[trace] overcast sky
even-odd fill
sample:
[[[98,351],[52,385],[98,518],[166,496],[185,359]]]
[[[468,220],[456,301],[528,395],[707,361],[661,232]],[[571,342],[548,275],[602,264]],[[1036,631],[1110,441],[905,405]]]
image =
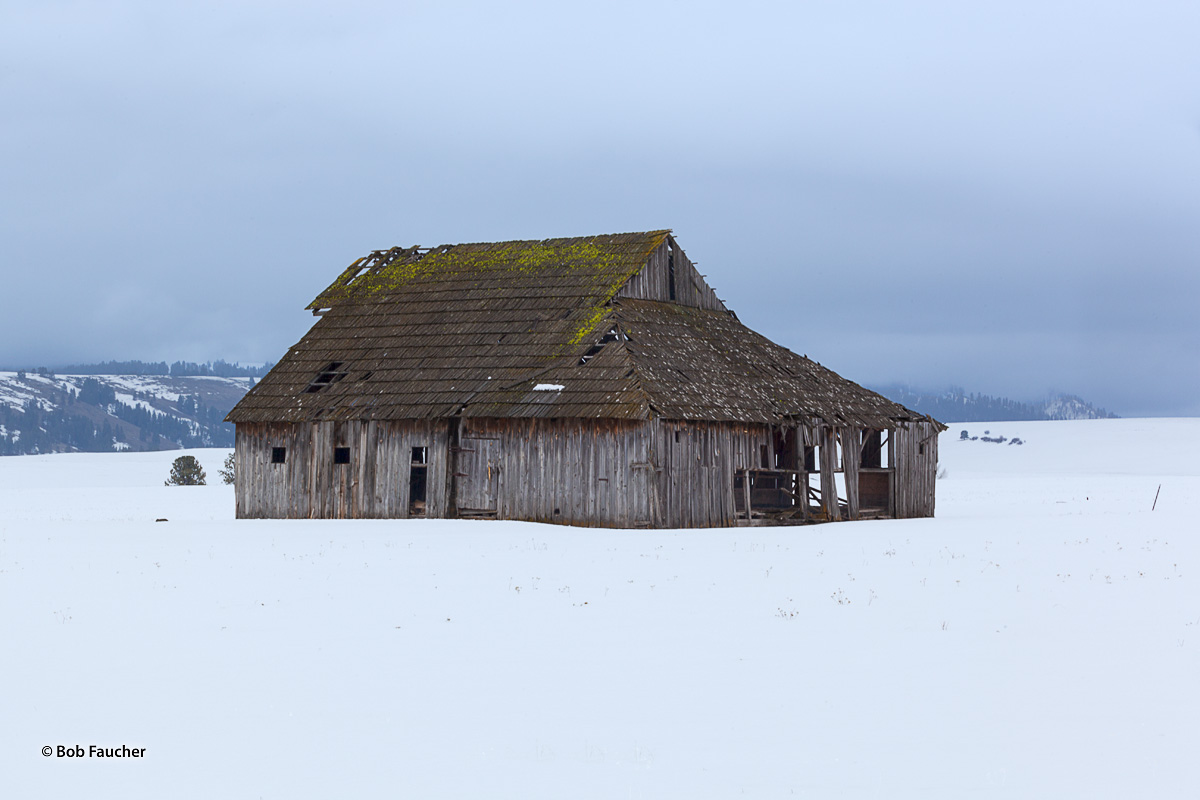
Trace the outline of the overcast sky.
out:
[[[303,307],[355,258],[382,247],[612,233],[668,227],[743,323],[863,384],[897,381],[1031,399],[1069,391],[1123,415],[1200,415],[1200,2],[1104,2],[468,3],[432,2],[19,2],[0,0],[0,298],[0,363],[36,365],[114,359],[276,361],[315,321]]]

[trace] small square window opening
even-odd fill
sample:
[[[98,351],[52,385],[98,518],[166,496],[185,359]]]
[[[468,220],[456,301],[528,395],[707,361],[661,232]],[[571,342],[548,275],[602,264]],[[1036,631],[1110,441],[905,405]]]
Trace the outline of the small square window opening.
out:
[[[334,464],[350,464],[350,447],[334,447]]]
[[[281,464],[285,463],[286,457],[286,447],[272,447],[271,463],[277,464]]]

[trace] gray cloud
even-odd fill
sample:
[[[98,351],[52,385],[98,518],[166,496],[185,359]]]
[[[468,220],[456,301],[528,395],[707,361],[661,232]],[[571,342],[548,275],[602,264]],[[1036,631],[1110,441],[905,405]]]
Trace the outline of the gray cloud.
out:
[[[6,153],[0,193],[0,248],[8,304],[0,325],[0,361],[47,364],[107,358],[270,360],[278,357],[313,321],[301,309],[348,261],[376,247],[670,228],[744,322],[863,383],[895,379],[1031,398],[1051,389],[1076,392],[1123,414],[1200,414],[1200,334],[1197,323],[1200,190],[1200,59],[1191,40],[1200,9],[1164,1],[1145,4],[1016,3],[988,10],[957,3],[867,3],[823,8],[784,3],[619,5],[360,3],[334,9],[315,4],[170,5],[139,3],[17,5],[0,34],[0,144]]]

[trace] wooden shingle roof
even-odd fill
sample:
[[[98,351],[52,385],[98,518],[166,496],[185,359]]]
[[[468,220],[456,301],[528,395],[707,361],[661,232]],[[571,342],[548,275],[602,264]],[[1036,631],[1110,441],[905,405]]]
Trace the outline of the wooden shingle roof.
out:
[[[649,419],[652,415],[678,419],[772,422],[789,417],[816,417],[868,427],[888,427],[889,421],[921,417],[752,332],[728,312],[616,296],[670,234],[666,230],[579,238],[382,250],[353,263],[308,307],[324,315],[228,415],[232,422],[296,422],[344,419],[425,419],[457,416]]]

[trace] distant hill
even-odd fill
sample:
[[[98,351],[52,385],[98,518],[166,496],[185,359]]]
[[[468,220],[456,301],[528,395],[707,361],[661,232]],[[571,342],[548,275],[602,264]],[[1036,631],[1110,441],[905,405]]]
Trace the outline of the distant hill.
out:
[[[219,360],[204,362],[177,361],[170,364],[166,362],[118,361],[53,366],[48,369],[44,367],[23,367],[19,365],[0,365],[0,371],[19,371],[40,374],[131,376],[156,375],[178,377],[200,376],[225,377],[263,377],[274,365],[269,362],[263,365],[243,365]]]
[[[0,371],[0,455],[64,452],[148,451],[196,447],[233,447],[235,427],[221,421],[255,381],[273,365],[246,367],[221,361],[197,364],[188,362],[114,362],[74,366],[75,371],[63,374],[44,368],[28,371]],[[1030,403],[971,393],[956,387],[934,393],[898,384],[869,388],[912,409],[947,423],[989,421],[1094,419],[1117,417],[1073,395],[1058,395],[1044,402]],[[126,370],[120,374],[104,374],[105,370]]]
[[[1092,405],[1074,395],[1058,395],[1042,402],[1021,402],[1004,398],[965,392],[962,388],[953,387],[941,392],[930,392],[896,384],[895,385],[867,387],[896,402],[946,423],[988,421],[1042,420],[1064,420],[1114,418],[1118,416]]]
[[[130,374],[58,374],[42,368],[35,372],[0,371],[0,455],[64,452],[148,451],[196,447],[232,447],[234,440],[234,426],[221,421],[252,384],[253,376],[226,377],[207,375]]]

